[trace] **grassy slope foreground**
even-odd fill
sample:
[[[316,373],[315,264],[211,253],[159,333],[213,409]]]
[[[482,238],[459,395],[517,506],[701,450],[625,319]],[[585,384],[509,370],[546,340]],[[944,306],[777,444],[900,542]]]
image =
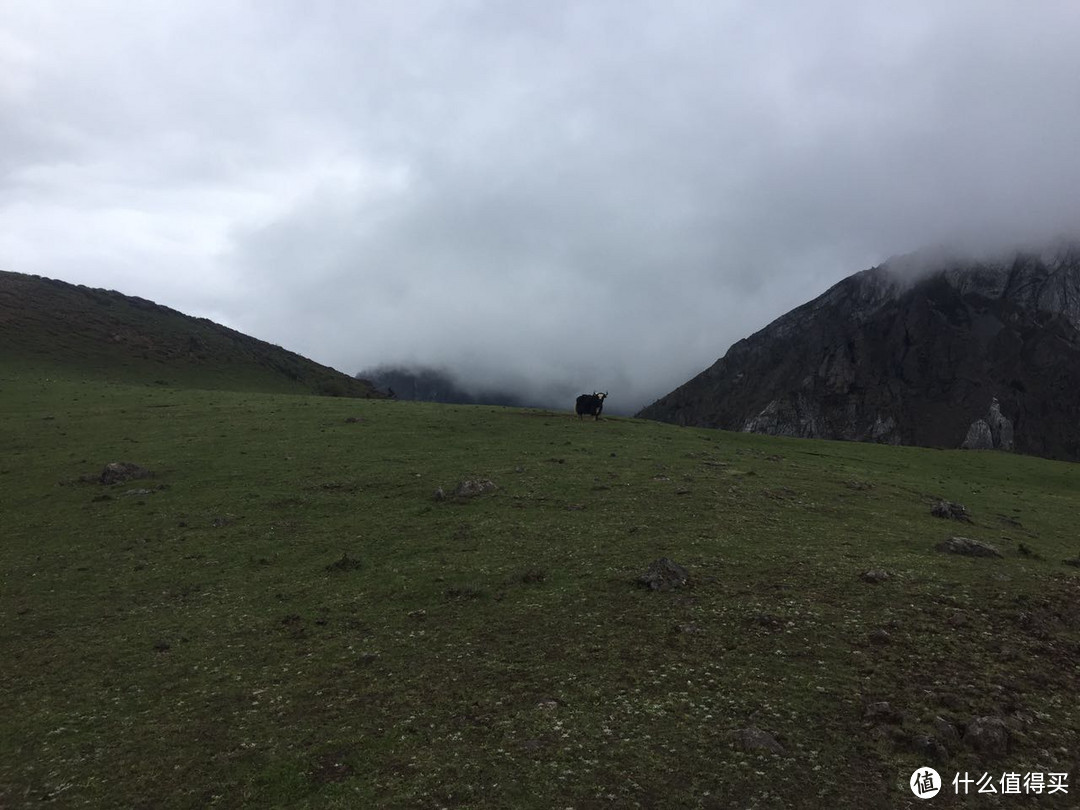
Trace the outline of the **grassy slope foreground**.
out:
[[[50,380],[0,372],[0,662],[0,806],[191,807],[900,807],[920,805],[906,785],[914,767],[932,763],[940,772],[1069,771],[1069,795],[1003,798],[1009,806],[1069,806],[1080,792],[1078,677],[1080,658],[1080,579],[1061,559],[1075,557],[1076,466],[1022,457],[784,439],[689,429],[626,419],[580,422],[565,413],[127,386],[53,376]],[[1008,750],[981,752],[947,737],[938,716],[959,730],[983,715],[1006,720]],[[690,568],[692,586],[668,593],[636,589],[634,578],[663,554]],[[956,533],[995,543],[1004,559],[975,559],[941,554],[933,546]],[[93,479],[111,461],[137,461],[155,477],[104,487]],[[434,489],[477,477],[494,480],[499,490],[467,500],[433,498]],[[735,733],[750,726],[773,734],[784,752],[745,751]],[[929,515],[937,497],[966,503],[975,523],[962,524]],[[859,579],[868,568],[893,575],[877,585]]]

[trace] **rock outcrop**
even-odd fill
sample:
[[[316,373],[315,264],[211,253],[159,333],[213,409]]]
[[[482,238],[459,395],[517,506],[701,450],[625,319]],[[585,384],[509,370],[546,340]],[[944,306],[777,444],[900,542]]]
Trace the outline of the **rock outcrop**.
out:
[[[972,423],[961,446],[964,449],[979,449],[988,450],[997,449],[1007,451],[1013,450],[1013,428],[1011,420],[1002,415],[998,399],[994,398],[991,403],[989,413],[985,419],[978,419]]]
[[[1080,243],[1064,243],[1040,253],[1019,252],[999,261],[973,261],[923,254],[899,258],[846,278],[818,298],[790,312],[748,338],[738,342],[709,369],[641,411],[638,416],[679,424],[810,438],[826,438],[951,448],[963,446],[1007,449],[1054,458],[1080,460],[1080,327]]]

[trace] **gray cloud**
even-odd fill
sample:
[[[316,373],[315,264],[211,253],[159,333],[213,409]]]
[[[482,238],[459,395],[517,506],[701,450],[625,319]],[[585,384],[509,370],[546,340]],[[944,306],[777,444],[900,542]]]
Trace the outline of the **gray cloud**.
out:
[[[987,247],[1077,231],[1080,169],[1074,145],[1080,138],[1079,54],[1072,44],[1080,15],[1072,1],[939,3],[625,2],[523,4],[415,2],[387,5],[228,2],[67,4],[28,0],[7,5],[0,26],[0,266],[138,294],[245,330],[351,372],[381,363],[417,362],[458,368],[475,385],[513,385],[559,402],[574,390],[609,389],[612,405],[640,406],[710,363],[734,341],[850,273],[931,243]]]

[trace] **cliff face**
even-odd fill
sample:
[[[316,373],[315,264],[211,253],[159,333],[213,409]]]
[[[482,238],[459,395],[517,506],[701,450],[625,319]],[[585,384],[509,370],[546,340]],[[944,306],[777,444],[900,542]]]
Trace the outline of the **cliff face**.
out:
[[[905,257],[854,275],[735,345],[710,368],[640,412],[639,416],[680,424],[803,437],[855,440],[954,448],[963,445],[973,427],[978,434],[968,446],[986,446],[977,421],[996,425],[997,447],[1007,449],[1002,434],[1018,452],[1080,461],[1080,246],[1067,245],[1040,254],[1020,253],[999,262],[928,261],[925,256]]]

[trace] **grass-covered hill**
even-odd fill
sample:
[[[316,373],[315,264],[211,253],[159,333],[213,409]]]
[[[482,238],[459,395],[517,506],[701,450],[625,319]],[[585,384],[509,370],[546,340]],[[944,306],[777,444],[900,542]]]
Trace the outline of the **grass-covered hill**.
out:
[[[1003,796],[1002,807],[1069,807],[1080,792],[1080,586],[1075,515],[1080,467],[1036,458],[767,437],[612,418],[580,422],[568,413],[128,385],[0,367],[0,662],[0,807],[890,808],[924,806],[907,787],[913,770],[929,764],[951,782],[953,774],[1069,773],[1069,794]],[[637,587],[635,579],[662,555],[686,567],[690,583],[668,592]],[[956,534],[994,545],[1002,557],[946,555],[935,547]],[[150,476],[101,484],[101,471],[111,462],[138,463]],[[970,522],[930,514],[941,499],[965,505]],[[462,481],[490,480],[498,488],[459,498],[453,489]],[[951,783],[932,805],[957,806]]]
[[[373,386],[277,346],[264,342],[204,319],[188,316],[144,299],[35,276],[0,271],[0,347],[5,365],[43,374],[52,368],[87,378],[217,389],[286,392],[355,397],[375,396]]]

